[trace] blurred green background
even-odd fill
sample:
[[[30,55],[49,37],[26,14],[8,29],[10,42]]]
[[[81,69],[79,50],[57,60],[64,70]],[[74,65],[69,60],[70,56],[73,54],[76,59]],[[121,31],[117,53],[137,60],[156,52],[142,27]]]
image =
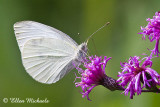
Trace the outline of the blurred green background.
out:
[[[149,16],[151,19],[155,12],[160,10],[160,1],[158,0],[97,0],[0,0],[0,107],[47,107],[117,107],[139,107],[137,106],[146,107],[150,107],[159,106],[160,94],[144,93],[139,96],[136,95],[133,100],[129,100],[129,96],[126,96],[119,91],[111,92],[105,88],[101,86],[94,88],[90,94],[90,99],[93,101],[89,101],[85,98],[82,98],[80,93],[81,89],[80,87],[76,88],[73,82],[75,77],[73,71],[77,72],[75,69],[61,80],[54,84],[48,85],[39,83],[32,79],[25,71],[21,61],[20,51],[19,50],[14,33],[13,24],[18,21],[31,20],[39,22],[56,28],[71,36],[77,43],[81,43],[89,36],[108,21],[112,23],[111,24],[98,32],[93,36],[94,42],[97,49],[97,53],[96,51],[93,42],[89,40],[89,49],[91,55],[104,55],[112,58],[109,62],[107,66],[106,71],[107,75],[111,76],[117,79],[117,72],[120,71],[120,63],[125,61],[130,57],[128,56],[140,55],[143,53],[150,53],[146,48],[153,49],[155,43],[150,43],[148,40],[144,41],[141,40],[141,35],[136,34],[140,32],[140,26],[144,26],[148,23],[145,21]],[[46,104],[16,104],[8,103],[6,104],[2,102],[3,98],[17,98],[24,99],[29,97],[37,99],[38,98],[43,99],[47,98],[50,102]],[[160,73],[159,59],[154,59],[153,68]]]

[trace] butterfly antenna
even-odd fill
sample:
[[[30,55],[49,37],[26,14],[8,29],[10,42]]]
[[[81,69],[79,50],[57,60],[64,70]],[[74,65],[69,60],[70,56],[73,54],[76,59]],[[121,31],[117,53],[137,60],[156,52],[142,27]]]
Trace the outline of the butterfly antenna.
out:
[[[89,57],[91,52],[91,51],[88,49],[87,54]]]
[[[109,24],[111,23],[109,22],[106,23],[101,27],[89,36],[86,41],[86,44],[88,44],[89,39],[96,33],[103,28]]]
[[[99,55],[99,54],[96,47],[95,43],[93,38],[91,38],[93,45],[95,49],[96,54]]]

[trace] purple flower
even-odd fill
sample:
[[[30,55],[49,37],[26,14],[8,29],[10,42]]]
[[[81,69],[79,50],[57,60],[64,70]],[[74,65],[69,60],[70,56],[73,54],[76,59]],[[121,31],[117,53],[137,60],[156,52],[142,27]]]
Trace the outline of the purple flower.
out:
[[[153,16],[153,19],[148,18],[146,21],[148,21],[148,25],[145,27],[141,27],[141,30],[144,31],[138,34],[143,34],[142,39],[145,39],[146,34],[147,36],[150,41],[151,42],[156,41],[155,48],[152,50],[151,50],[153,54],[158,56],[158,54],[160,54],[158,47],[159,47],[160,32],[160,14],[158,11],[157,13],[156,11],[155,16]]]
[[[133,99],[133,94],[134,96],[136,92],[138,96],[140,94],[141,94],[143,88],[145,88],[151,90],[151,89],[154,90],[154,88],[157,89],[156,85],[160,85],[160,76],[155,70],[151,69],[152,63],[151,58],[152,60],[152,56],[144,57],[144,58],[140,60],[140,57],[135,56],[133,57],[129,57],[131,58],[127,61],[129,62],[121,63],[122,69],[121,67],[122,71],[121,73],[120,71],[118,77],[120,78],[116,81],[121,83],[118,85],[120,85],[124,88],[126,85],[127,87],[124,91],[125,95],[128,95],[128,92],[130,92],[130,98]]]
[[[78,67],[76,67],[79,72],[79,73],[81,76],[82,77],[77,77],[76,75],[76,78],[82,79],[80,80],[82,81],[78,82],[75,83],[76,87],[80,86],[82,89],[82,93],[81,91],[82,97],[87,97],[88,100],[90,100],[88,94],[89,96],[89,94],[94,87],[98,85],[102,85],[103,83],[104,78],[107,77],[105,72],[105,68],[107,63],[111,58],[107,58],[105,55],[103,60],[102,57],[100,57],[94,56],[96,57],[91,56],[91,57],[88,58],[90,59],[84,59],[86,60],[82,63],[84,63],[83,65],[86,69],[84,70]]]

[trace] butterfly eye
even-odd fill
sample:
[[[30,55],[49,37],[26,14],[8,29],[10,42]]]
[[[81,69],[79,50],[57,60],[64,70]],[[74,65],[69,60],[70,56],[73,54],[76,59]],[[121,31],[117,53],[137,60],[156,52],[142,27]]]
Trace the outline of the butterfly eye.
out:
[[[84,51],[82,52],[87,52],[87,44],[85,43],[83,43],[80,50]]]

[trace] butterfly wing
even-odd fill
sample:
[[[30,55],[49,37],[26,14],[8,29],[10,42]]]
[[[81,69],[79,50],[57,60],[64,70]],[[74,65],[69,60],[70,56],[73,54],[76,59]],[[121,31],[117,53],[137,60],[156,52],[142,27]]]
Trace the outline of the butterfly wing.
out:
[[[25,43],[29,40],[39,37],[51,38],[63,40],[73,45],[74,46],[78,46],[78,44],[71,38],[66,34],[52,27],[36,22],[32,21],[20,21],[22,22],[18,22],[14,24],[14,28],[16,37],[19,47],[22,53],[22,50]]]
[[[73,63],[74,61],[76,66],[80,62],[76,62],[74,59],[78,50],[77,45],[77,43],[68,36],[65,34],[55,29],[45,25],[35,22],[33,22],[27,21],[25,25],[25,22],[17,23],[13,26],[15,26],[15,32],[18,43],[19,46],[21,51],[23,64],[27,72],[36,80],[40,82],[49,84],[54,83],[60,79],[72,69],[74,68]],[[31,25],[28,24],[31,23]]]

